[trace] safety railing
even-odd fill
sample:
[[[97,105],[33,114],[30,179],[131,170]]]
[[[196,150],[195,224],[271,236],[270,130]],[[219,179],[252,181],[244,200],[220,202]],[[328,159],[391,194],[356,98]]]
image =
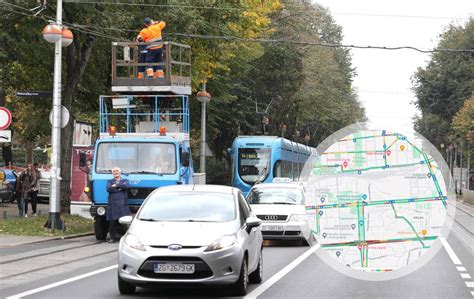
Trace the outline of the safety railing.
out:
[[[99,112],[100,116],[100,133],[107,133],[112,125],[116,128],[117,133],[160,133],[160,128],[165,127],[167,132],[178,133],[185,133],[189,134],[190,125],[189,102],[189,97],[184,95],[127,95],[123,96],[101,96]]]
[[[140,49],[151,44],[149,43],[123,42],[112,42],[112,87],[117,86],[180,86],[191,87],[191,46],[174,42],[163,42],[163,62],[148,62],[142,61],[144,57],[140,60]],[[156,67],[160,65],[164,72],[164,77],[152,77],[148,78],[139,76],[140,71],[149,67]]]

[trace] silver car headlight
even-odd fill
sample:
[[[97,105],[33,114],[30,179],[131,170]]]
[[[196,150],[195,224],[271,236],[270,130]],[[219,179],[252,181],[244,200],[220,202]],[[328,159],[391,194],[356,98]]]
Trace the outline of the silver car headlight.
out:
[[[232,246],[236,243],[237,240],[235,235],[225,235],[213,242],[206,248],[205,252],[209,252],[228,248]]]
[[[306,214],[294,214],[290,217],[290,221],[306,221],[307,217],[306,219]]]
[[[136,236],[133,234],[128,234],[125,236],[124,243],[125,245],[131,248],[143,251],[147,251],[146,250],[144,246],[140,241],[137,236]]]

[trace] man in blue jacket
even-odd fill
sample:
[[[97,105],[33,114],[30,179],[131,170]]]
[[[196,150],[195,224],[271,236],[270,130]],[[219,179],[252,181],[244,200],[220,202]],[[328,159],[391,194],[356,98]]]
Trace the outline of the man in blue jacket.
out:
[[[107,192],[109,192],[108,203],[107,215],[107,219],[109,222],[109,234],[110,238],[108,240],[109,243],[114,243],[119,240],[117,233],[118,219],[123,216],[130,215],[130,210],[128,204],[128,185],[129,183],[127,179],[121,179],[121,169],[118,167],[114,167],[112,170],[113,178],[107,182]]]

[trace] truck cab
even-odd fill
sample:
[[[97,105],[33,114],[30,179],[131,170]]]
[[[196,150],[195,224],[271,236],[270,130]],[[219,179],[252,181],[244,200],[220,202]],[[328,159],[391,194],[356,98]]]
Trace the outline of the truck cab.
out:
[[[92,201],[90,212],[95,221],[95,234],[97,240],[104,240],[107,234],[108,224],[106,220],[108,200],[108,194],[106,190],[107,181],[112,179],[112,168],[120,167],[122,171],[122,178],[128,179],[129,183],[128,195],[130,208],[138,208],[149,194],[157,188],[170,185],[183,184],[191,184],[193,180],[193,170],[189,137],[189,100],[187,95],[128,95],[124,96],[100,96],[100,137],[96,140],[93,160],[89,193]]]

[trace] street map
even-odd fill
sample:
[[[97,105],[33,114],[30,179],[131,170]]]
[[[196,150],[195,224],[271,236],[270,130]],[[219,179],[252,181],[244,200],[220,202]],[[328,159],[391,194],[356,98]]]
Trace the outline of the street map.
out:
[[[359,270],[381,272],[391,271],[411,264],[426,252],[440,235],[447,213],[447,191],[439,166],[421,145],[413,143],[404,135],[383,130],[376,131],[360,131],[340,139],[319,156],[313,166],[308,182],[311,197],[307,207],[311,227],[322,248],[333,258],[348,267]]]

